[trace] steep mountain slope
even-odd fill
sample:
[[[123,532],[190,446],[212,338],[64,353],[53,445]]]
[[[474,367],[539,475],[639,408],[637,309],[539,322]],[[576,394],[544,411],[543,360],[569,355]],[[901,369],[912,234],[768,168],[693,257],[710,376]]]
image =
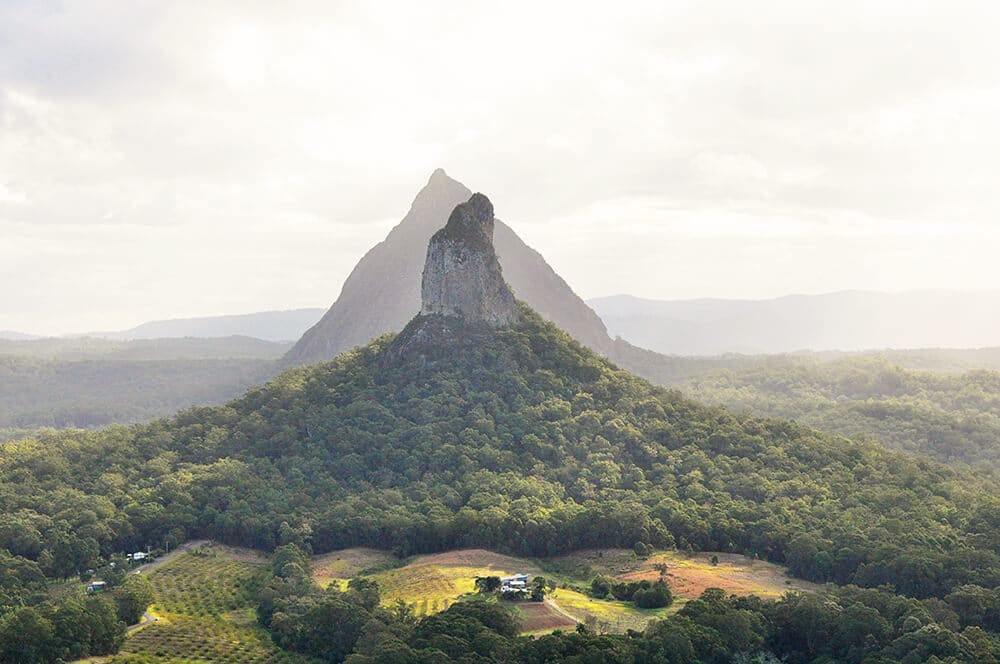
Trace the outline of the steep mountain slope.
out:
[[[601,316],[611,333],[639,346],[663,353],[687,355],[711,355],[727,353],[775,353],[802,350],[849,350],[883,348],[975,348],[1000,345],[1000,292],[958,293],[939,292],[885,293],[845,291],[820,295],[795,295],[767,300],[725,300],[709,299],[678,301],[648,300],[625,295],[593,299],[588,302]]]
[[[330,359],[340,353],[388,332],[398,332],[420,309],[420,278],[429,239],[456,206],[470,197],[471,191],[439,169],[432,174],[427,185],[420,191],[402,222],[364,256],[348,277],[336,302],[317,324],[306,332],[285,358],[287,365],[298,365]],[[528,303],[544,317],[567,331],[580,342],[601,353],[608,353],[612,343],[600,319],[547,264],[539,253],[528,247],[504,222],[496,221],[495,246],[506,279],[517,298]]]

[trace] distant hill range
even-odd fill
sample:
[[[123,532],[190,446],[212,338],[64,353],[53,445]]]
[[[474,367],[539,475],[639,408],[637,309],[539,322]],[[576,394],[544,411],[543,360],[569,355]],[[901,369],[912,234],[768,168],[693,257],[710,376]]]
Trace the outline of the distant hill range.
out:
[[[766,300],[740,300],[706,299],[675,301],[652,300],[623,295],[592,299],[587,302],[602,318],[611,334],[643,348],[671,355],[715,355],[729,353],[759,354],[792,352],[802,350],[852,350],[898,348],[979,348],[1000,345],[1000,292],[960,293],[940,292],[883,293],[856,291],[845,291],[819,295],[794,295]]]
[[[409,211],[397,226],[362,258],[347,279],[337,300],[318,323],[307,332],[284,358],[287,365],[299,365],[330,359],[340,353],[388,332],[398,332],[421,308],[421,275],[431,235],[442,226],[457,205],[468,200],[473,192],[438,168],[415,198]],[[600,319],[549,265],[539,253],[525,244],[508,225],[496,220],[494,242],[505,279],[518,299],[525,301],[540,314],[595,351],[607,355],[612,351],[613,343]]]
[[[272,360],[280,358],[291,346],[290,342],[269,341],[247,336],[209,337],[185,337],[176,338],[132,339],[125,340],[89,337],[49,338],[19,340],[0,339],[0,357],[9,356],[70,362],[85,361],[148,361],[237,359]]]
[[[0,340],[17,341],[21,341],[34,339],[38,338],[36,336],[12,331],[0,330]]]
[[[324,310],[320,308],[304,308],[281,311],[270,311],[242,314],[151,321],[127,330],[119,331],[87,333],[85,336],[124,340],[192,337],[209,338],[242,336],[277,342],[296,340],[323,315]]]

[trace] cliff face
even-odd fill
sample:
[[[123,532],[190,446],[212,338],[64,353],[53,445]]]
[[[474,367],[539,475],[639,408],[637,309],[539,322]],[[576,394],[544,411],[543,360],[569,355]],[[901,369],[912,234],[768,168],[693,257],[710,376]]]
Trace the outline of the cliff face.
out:
[[[421,315],[443,315],[458,316],[472,322],[479,321],[494,327],[506,327],[517,320],[514,296],[504,280],[493,242],[494,221],[493,206],[486,196],[477,193],[467,202],[456,207],[450,216],[446,226],[433,235],[429,243],[423,272],[421,293],[422,297]]]
[[[428,183],[418,194],[406,216],[386,237],[362,258],[343,285],[338,299],[318,323],[305,334],[283,359],[286,366],[306,364],[326,360],[387,332],[399,332],[422,308],[422,273],[426,260],[429,240],[457,205],[469,200],[473,192],[439,169],[432,174]],[[495,220],[495,249],[506,280],[514,294],[545,318],[563,329],[581,343],[602,354],[608,355],[614,347],[602,321],[546,262],[538,252],[528,246],[502,220]]]

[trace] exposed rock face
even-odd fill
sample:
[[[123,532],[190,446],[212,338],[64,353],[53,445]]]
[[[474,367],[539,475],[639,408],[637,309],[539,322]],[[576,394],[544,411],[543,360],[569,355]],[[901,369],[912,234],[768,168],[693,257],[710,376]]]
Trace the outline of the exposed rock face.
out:
[[[421,292],[422,298],[421,315],[448,315],[485,323],[494,327],[506,327],[517,320],[514,296],[503,278],[501,268],[493,244],[494,219],[493,206],[486,196],[478,193],[453,210],[445,227],[433,235],[429,243],[423,272]]]
[[[473,193],[467,188],[438,168],[416,197],[403,220],[361,259],[343,285],[338,299],[318,323],[306,332],[284,359],[286,367],[326,360],[387,332],[399,332],[421,309],[421,279],[429,240],[456,206],[468,200]],[[583,344],[602,354],[611,354],[614,345],[601,320],[548,264],[538,252],[528,246],[502,220],[495,220],[495,247],[507,281],[516,296]]]

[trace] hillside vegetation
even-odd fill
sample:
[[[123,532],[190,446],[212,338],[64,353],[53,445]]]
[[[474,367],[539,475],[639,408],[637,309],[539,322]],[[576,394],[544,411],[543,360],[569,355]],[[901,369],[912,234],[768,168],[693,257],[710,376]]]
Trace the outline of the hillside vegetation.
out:
[[[880,662],[993,662],[998,649],[990,633],[1000,629],[1000,493],[994,476],[952,468],[781,421],[705,407],[613,367],[522,306],[520,324],[498,331],[440,317],[416,318],[405,330],[327,363],[290,371],[225,406],[193,409],[149,425],[52,433],[0,445],[0,546],[11,553],[1,571],[0,654],[7,638],[36,623],[42,644],[56,636],[49,608],[36,608],[45,578],[72,576],[114,553],[204,537],[276,551],[256,608],[256,618],[282,650],[353,664],[381,662],[727,662],[738,656],[785,657],[787,661]],[[855,584],[816,597],[791,595],[776,602],[709,589],[639,635],[615,636],[591,631],[518,640],[519,619],[494,602],[460,601],[418,620],[406,602],[385,610],[373,572],[320,590],[309,578],[308,549],[319,553],[355,546],[393,550],[398,555],[476,547],[541,559],[585,548],[669,549],[737,552],[787,565],[793,574],[810,580]],[[223,656],[239,638],[231,629],[249,628],[252,576],[241,577],[244,590],[225,593],[202,581],[209,597],[188,591],[195,617],[216,621],[204,651],[188,659]],[[186,616],[175,623],[146,627],[133,638],[149,638],[165,627],[181,641],[203,628]],[[153,648],[128,657],[161,658]]]
[[[242,394],[250,386],[261,383],[274,375],[276,368],[274,361],[254,359],[89,360],[65,361],[0,355],[0,440],[13,437],[21,430],[45,427],[91,428],[116,423],[140,422],[167,415],[192,406],[218,404]]]
[[[97,555],[200,535],[267,549],[298,532],[319,552],[354,546],[394,549],[401,554],[475,546],[532,556],[548,556],[578,548],[644,545],[741,552],[786,565],[808,580],[891,587],[914,596],[944,595],[959,584],[999,585],[996,480],[885,451],[877,445],[832,437],[785,421],[768,421],[699,405],[615,369],[524,308],[522,324],[498,332],[420,318],[394,341],[387,337],[332,362],[292,371],[224,407],[195,409],[142,427],[50,434],[0,447],[0,546],[38,562],[50,576],[73,574]]]
[[[873,438],[892,448],[929,456],[945,462],[1000,464],[1000,371],[975,371],[959,374],[937,374],[903,369],[881,360],[858,358],[827,363],[785,364],[774,362],[739,371],[720,371],[678,383],[677,387],[698,400],[774,417],[790,418],[818,428],[852,437]]]
[[[721,405],[738,412],[749,411],[760,416],[788,418],[824,430],[855,438],[873,439],[889,447],[929,457],[950,464],[987,464],[996,469],[1000,460],[1000,374],[997,370],[997,349],[969,351],[883,351],[859,353],[811,353],[769,356],[669,357],[631,347],[619,340],[618,346],[623,365],[664,386],[675,388],[704,403]]]

